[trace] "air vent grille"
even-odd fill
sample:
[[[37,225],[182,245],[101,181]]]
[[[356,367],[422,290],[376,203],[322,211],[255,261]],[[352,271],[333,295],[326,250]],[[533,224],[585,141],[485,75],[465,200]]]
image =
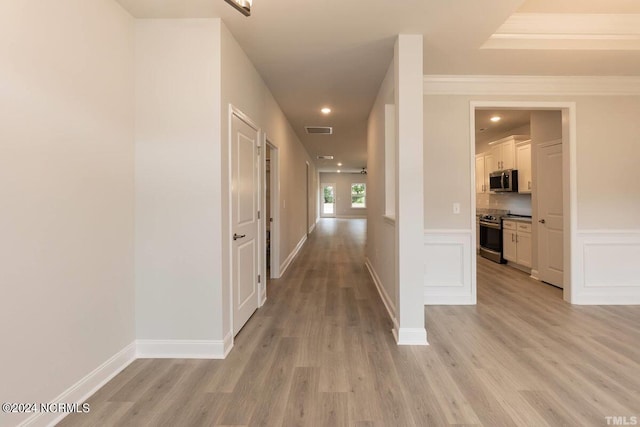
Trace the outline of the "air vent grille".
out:
[[[333,160],[334,158],[334,156],[330,155],[321,155],[316,157],[318,158],[316,159],[323,160]]]
[[[309,134],[331,134],[334,132],[333,131],[332,127],[314,126],[305,126],[306,133]]]

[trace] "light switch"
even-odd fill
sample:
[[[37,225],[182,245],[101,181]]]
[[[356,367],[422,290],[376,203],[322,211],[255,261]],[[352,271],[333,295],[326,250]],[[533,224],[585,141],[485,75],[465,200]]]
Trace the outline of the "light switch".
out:
[[[460,214],[460,203],[456,202],[457,203],[453,203],[453,214]]]

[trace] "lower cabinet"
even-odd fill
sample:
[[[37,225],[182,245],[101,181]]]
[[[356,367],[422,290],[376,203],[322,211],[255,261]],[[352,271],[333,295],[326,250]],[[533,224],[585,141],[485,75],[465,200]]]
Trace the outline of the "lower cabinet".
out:
[[[503,256],[506,260],[526,267],[531,268],[532,264],[532,252],[531,229],[531,224],[522,222],[503,220]]]

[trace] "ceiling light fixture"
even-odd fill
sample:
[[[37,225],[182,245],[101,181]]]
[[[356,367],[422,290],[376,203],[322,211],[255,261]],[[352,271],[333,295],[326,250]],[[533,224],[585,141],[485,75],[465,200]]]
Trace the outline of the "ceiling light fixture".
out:
[[[341,170],[337,170],[337,173],[341,173]]]
[[[239,11],[244,15],[248,17],[249,16],[251,15],[251,8],[253,0],[225,0],[226,2]]]
[[[331,108],[325,107],[321,109],[321,112],[326,115],[328,115],[333,110],[329,109]]]
[[[337,163],[337,166],[342,166],[342,163]]]
[[[490,118],[491,121],[495,123],[496,122],[500,121],[501,119],[501,117],[499,116],[494,116]]]

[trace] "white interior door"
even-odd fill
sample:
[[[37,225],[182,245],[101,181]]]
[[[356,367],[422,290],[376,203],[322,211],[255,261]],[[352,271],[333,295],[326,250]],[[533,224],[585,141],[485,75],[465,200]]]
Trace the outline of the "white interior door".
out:
[[[331,183],[330,184],[322,184],[321,201],[321,216],[326,217],[335,217],[336,213],[336,189],[335,184]]]
[[[259,196],[258,131],[234,114],[232,117],[231,142],[232,212],[232,286],[234,335],[237,334],[257,308],[258,302],[259,246],[258,241],[259,219],[258,221]]]
[[[537,162],[537,184],[536,191],[538,203],[538,265],[539,278],[543,281],[563,288],[563,200],[562,143],[550,145],[543,145],[538,149]]]

